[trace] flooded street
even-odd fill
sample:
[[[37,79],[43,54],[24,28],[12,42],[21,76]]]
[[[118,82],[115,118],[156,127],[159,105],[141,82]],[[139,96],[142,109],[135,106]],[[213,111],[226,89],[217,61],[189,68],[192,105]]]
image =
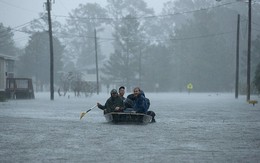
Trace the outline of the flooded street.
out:
[[[36,100],[11,100],[0,104],[0,162],[118,162],[124,162],[128,163],[137,162],[161,162],[165,163],[182,162],[260,162],[260,108],[258,103],[254,106],[246,103],[246,96],[240,96],[239,99],[235,99],[233,94],[199,93],[183,94],[175,93],[161,93],[156,94],[146,93],[151,102],[150,110],[153,110],[156,114],[156,123],[144,125],[115,125],[106,122],[101,110],[95,108],[79,120],[80,113],[87,110],[97,102],[104,103],[109,95],[106,94],[94,95],[88,98],[82,97],[60,97],[56,96],[54,101],[50,101],[49,93],[36,93]],[[259,101],[259,97],[251,97]]]

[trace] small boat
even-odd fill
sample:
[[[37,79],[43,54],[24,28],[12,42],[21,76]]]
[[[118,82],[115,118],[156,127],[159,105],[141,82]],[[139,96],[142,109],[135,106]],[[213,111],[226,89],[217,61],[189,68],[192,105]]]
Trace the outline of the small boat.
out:
[[[112,113],[108,113],[104,114],[105,117],[108,122],[111,122],[116,124],[120,123],[131,124],[146,124],[152,122],[152,116],[145,114],[141,113],[125,112],[110,112]]]

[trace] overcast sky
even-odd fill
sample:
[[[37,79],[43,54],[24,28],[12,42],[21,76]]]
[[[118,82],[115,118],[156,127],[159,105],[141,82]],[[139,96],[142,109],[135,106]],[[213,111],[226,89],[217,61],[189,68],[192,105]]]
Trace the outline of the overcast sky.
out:
[[[4,25],[5,26],[9,26],[12,28],[19,26],[31,21],[32,19],[37,18],[39,17],[39,13],[44,11],[46,10],[44,4],[47,0],[0,0],[0,20]],[[72,11],[71,10],[76,8],[79,4],[84,3],[93,3],[95,2],[101,4],[103,7],[106,3],[106,0],[55,0],[55,2],[52,8],[52,15],[68,15],[68,13]],[[146,0],[148,5],[148,7],[150,7],[154,8],[157,13],[160,12],[164,2],[169,1],[167,0]],[[14,39],[18,46],[24,46],[24,45],[27,41],[27,36],[20,32],[14,32],[15,36]],[[58,21],[62,21],[61,18],[60,18],[56,20]]]

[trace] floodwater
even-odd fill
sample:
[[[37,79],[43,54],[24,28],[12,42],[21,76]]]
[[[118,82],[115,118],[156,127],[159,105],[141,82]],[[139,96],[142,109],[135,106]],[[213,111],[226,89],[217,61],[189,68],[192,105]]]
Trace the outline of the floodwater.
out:
[[[80,120],[79,119],[80,113],[89,109],[98,102],[104,103],[109,95],[105,93],[88,97],[59,97],[55,95],[55,100],[51,101],[48,93],[36,93],[36,100],[12,100],[0,103],[0,162],[89,162],[113,162],[129,163],[136,162],[148,163],[197,162],[260,162],[260,107],[259,103],[254,106],[246,103],[246,96],[240,96],[238,100],[234,98],[234,94],[217,93],[145,93],[152,103],[150,109],[156,113],[156,123],[144,125],[115,125],[106,122],[104,117],[102,111],[97,108],[93,109]],[[251,96],[251,98],[260,101],[258,96]]]

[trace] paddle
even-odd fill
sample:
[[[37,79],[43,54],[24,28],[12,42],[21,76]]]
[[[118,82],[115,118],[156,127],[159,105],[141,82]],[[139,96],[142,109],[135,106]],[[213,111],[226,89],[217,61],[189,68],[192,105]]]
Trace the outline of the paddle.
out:
[[[86,112],[82,112],[80,116],[80,121],[83,117],[83,116],[96,107],[98,105],[95,105],[88,110]]]

